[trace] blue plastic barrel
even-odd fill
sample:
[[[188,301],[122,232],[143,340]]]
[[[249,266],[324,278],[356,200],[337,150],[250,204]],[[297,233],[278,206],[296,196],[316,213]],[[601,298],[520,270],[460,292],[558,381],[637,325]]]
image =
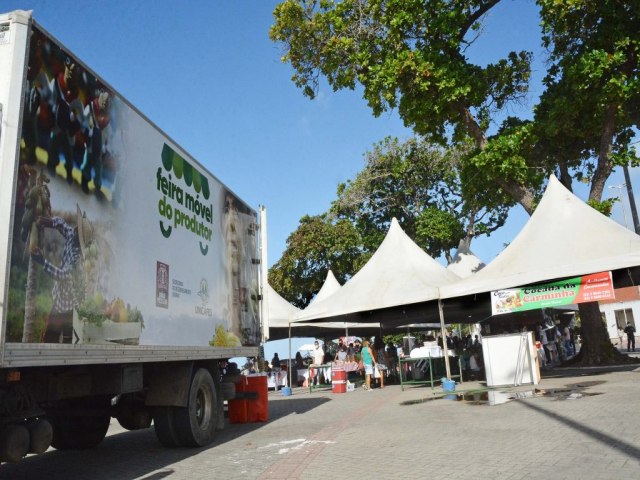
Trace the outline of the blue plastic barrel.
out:
[[[282,395],[285,396],[290,396],[292,393],[291,387],[285,386],[286,387],[282,387],[281,392]]]
[[[442,387],[444,391],[451,392],[455,391],[455,387],[456,383],[454,380],[450,380],[445,378],[442,378]]]

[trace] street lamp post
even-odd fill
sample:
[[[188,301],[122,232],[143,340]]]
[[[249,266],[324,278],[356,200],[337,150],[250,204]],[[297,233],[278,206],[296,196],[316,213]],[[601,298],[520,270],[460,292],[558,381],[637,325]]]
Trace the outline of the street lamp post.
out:
[[[624,206],[624,202],[622,198],[622,190],[626,185],[627,184],[622,184],[620,185],[615,185],[609,186],[609,188],[614,189],[618,189],[617,199],[621,202],[621,205],[623,215],[625,227],[628,229],[628,225],[626,215],[626,211]]]

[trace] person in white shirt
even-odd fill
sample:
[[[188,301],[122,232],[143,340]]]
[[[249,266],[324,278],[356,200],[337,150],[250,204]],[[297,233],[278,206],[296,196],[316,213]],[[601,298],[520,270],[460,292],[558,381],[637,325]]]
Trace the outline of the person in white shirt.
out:
[[[313,362],[311,367],[318,367],[323,364],[324,358],[324,351],[317,339],[314,344],[314,349],[312,352],[312,358]],[[319,385],[319,380],[320,374],[322,370],[319,368],[315,368],[315,374],[311,382],[315,385]]]

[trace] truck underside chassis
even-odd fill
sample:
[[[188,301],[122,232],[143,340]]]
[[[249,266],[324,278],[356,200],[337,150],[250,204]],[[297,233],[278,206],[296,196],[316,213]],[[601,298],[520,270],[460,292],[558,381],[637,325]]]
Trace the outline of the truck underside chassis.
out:
[[[116,418],[122,427],[128,430],[148,428],[153,423],[158,440],[166,447],[192,447],[205,446],[213,441],[216,429],[222,429],[224,425],[223,400],[233,399],[235,392],[234,385],[229,378],[221,378],[218,361],[178,362],[170,364],[112,365],[23,369],[8,376],[14,381],[5,381],[0,387],[0,462],[17,462],[28,453],[42,453],[52,446],[58,450],[94,448],[105,438],[112,417]]]

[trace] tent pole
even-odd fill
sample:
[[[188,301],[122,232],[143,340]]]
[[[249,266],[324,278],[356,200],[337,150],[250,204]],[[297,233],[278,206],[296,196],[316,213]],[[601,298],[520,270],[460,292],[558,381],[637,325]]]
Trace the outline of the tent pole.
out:
[[[288,356],[288,372],[289,381],[288,385],[291,389],[292,387],[292,378],[291,357],[291,322],[289,322],[289,332],[288,347],[289,351]]]
[[[442,300],[438,298],[438,305],[440,321],[441,330],[441,334],[443,342],[443,348],[445,364],[447,379],[451,381],[451,374],[449,360],[447,344],[447,340],[444,321],[444,315],[443,311]]]

